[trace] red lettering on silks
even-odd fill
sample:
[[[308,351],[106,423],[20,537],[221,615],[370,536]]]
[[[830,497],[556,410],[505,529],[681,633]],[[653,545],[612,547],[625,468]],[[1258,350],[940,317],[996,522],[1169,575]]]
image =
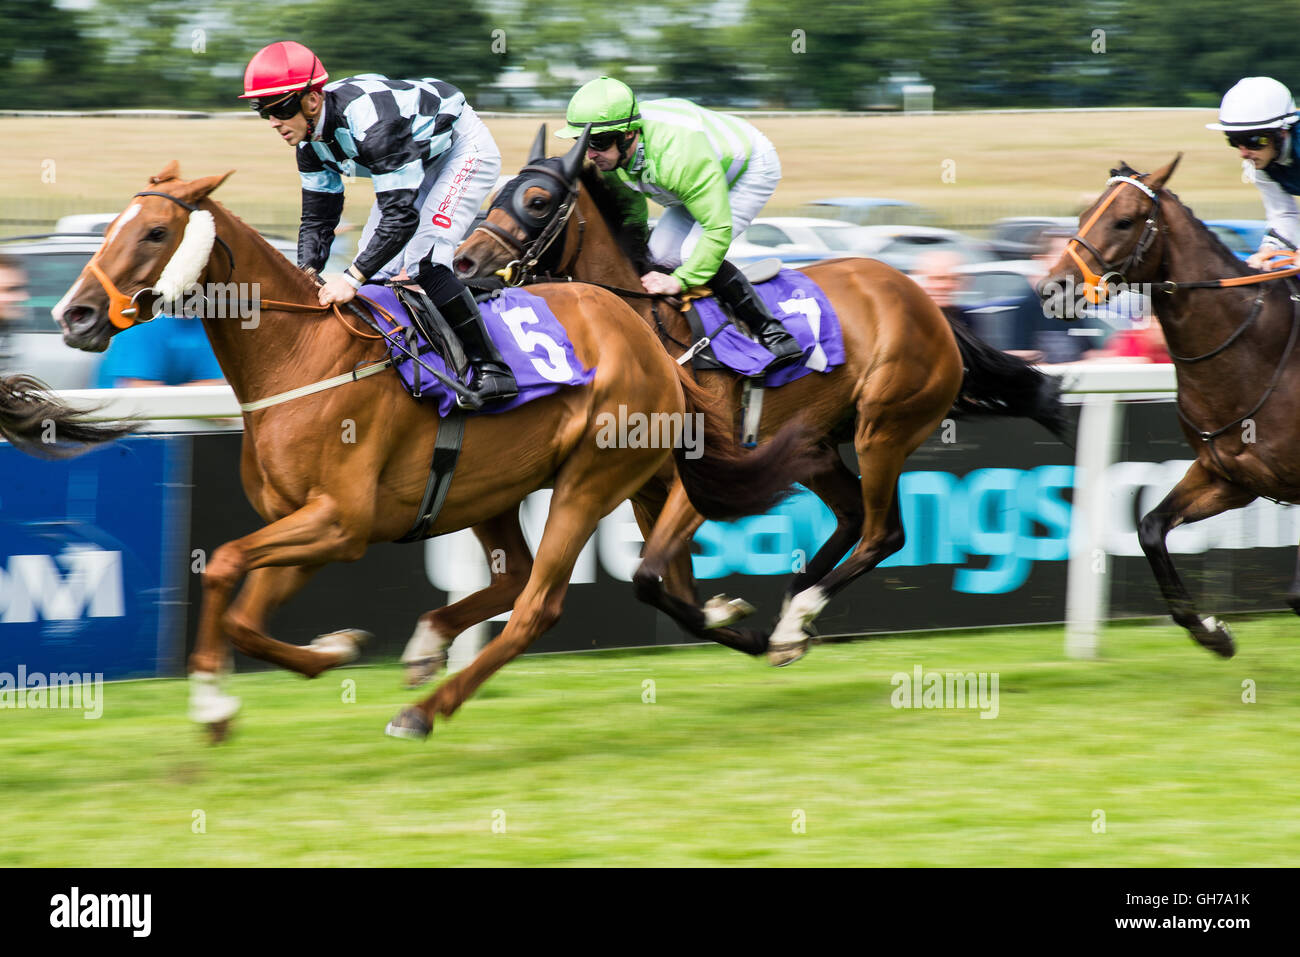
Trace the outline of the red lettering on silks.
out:
[[[478,157],[470,157],[452,179],[446,194],[438,205],[437,210],[432,219],[433,225],[449,229],[452,224],[452,218],[455,214],[463,195],[463,191],[468,184],[470,176],[478,165]]]

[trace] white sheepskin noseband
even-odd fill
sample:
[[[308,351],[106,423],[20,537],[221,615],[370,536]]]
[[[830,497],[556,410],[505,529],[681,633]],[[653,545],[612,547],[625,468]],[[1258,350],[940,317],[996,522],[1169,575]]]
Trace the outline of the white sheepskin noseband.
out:
[[[152,291],[164,299],[171,301],[179,300],[189,286],[196,282],[210,256],[215,240],[215,223],[211,213],[203,210],[191,211],[181,243],[165,267]]]

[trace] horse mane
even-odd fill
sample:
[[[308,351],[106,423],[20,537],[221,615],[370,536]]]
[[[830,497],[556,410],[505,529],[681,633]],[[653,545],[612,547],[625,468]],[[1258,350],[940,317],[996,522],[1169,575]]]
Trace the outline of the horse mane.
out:
[[[301,302],[305,304],[315,304],[317,300],[318,287],[312,279],[266,240],[258,230],[247,223],[229,208],[209,195],[205,199],[221,210],[234,222],[246,229],[255,245],[263,252],[269,254],[272,259],[278,258],[288,263],[291,268],[286,271],[286,275],[291,275],[295,284],[293,291],[301,294]]]
[[[1194,224],[1208,239],[1213,250],[1227,260],[1241,267],[1240,275],[1253,272],[1196,214],[1190,206],[1182,202],[1179,197],[1165,186],[1160,191],[1166,193],[1180,206],[1186,211]],[[1147,175],[1136,170],[1121,160],[1119,166],[1110,171],[1110,177],[1125,176],[1140,180]]]
[[[604,176],[591,162],[585,162],[581,171],[580,180],[605,222],[620,248],[639,274],[649,271],[652,265],[646,235],[639,229],[629,228],[625,222],[613,188],[609,185]]]

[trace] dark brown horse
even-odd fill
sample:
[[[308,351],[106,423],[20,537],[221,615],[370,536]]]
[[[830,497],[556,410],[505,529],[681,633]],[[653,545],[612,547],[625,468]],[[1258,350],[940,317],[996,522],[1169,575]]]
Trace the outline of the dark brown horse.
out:
[[[1041,286],[1049,307],[1074,300],[1072,286],[1091,302],[1104,299],[1114,283],[1150,283],[1152,303],[1174,361],[1177,379],[1176,407],[1184,434],[1197,459],[1167,497],[1140,522],[1139,539],[1174,618],[1199,644],[1227,658],[1236,652],[1228,626],[1212,616],[1201,619],[1170,558],[1165,539],[1173,528],[1245,506],[1260,496],[1300,503],[1300,460],[1295,439],[1300,412],[1300,355],[1295,348],[1299,322],[1294,281],[1282,273],[1270,279],[1248,268],[1165,187],[1179,161],[1178,157],[1154,173],[1142,174],[1126,166],[1113,170],[1101,198],[1081,215],[1079,232]],[[1288,594],[1288,603],[1300,614],[1300,575]]]
[[[992,349],[948,321],[922,289],[896,269],[871,259],[845,258],[818,264],[803,270],[828,294],[843,333],[846,362],[829,373],[812,373],[768,393],[764,403],[760,442],[797,417],[808,423],[822,444],[824,456],[799,479],[828,505],[838,521],[834,533],[790,583],[782,616],[771,633],[729,627],[748,607],[721,597],[700,608],[695,593],[688,544],[703,520],[679,483],[648,485],[632,500],[648,544],[635,580],[638,596],[671,615],[688,632],[785,665],[806,652],[809,626],[831,597],[902,547],[904,537],[896,486],[905,461],[958,403],[967,412],[1033,417],[1062,436],[1065,426],[1055,384],[1023,362]],[[689,324],[679,310],[642,294],[639,276],[647,270],[644,244],[627,239],[614,201],[591,165],[577,178],[564,177],[559,158],[544,158],[544,128],[522,173],[499,190],[486,221],[458,250],[454,265],[461,277],[486,276],[512,263],[515,274],[560,276],[602,285],[623,294],[675,359],[693,344]],[[698,372],[699,383],[735,414],[743,381],[736,373]],[[469,623],[466,616],[448,614],[435,624],[449,634]],[[844,466],[836,446],[850,440],[856,450],[857,470]],[[509,541],[523,540],[511,527]]]
[[[226,176],[183,181],[172,163],[121,214],[59,315],[68,345],[101,352],[116,329],[128,326],[168,276],[235,284],[262,306],[256,324],[203,317],[215,354],[238,399],[244,405],[339,377],[341,385],[245,411],[241,474],[247,497],[268,525],[218,548],[206,564],[198,641],[190,662],[193,716],[219,734],[238,704],[218,688],[230,641],[243,652],[311,677],[354,658],[360,633],[344,630],[299,647],[276,640],[267,633],[267,617],[328,562],[357,560],[372,542],[394,541],[410,528],[419,510],[440,421],[434,407],[411,400],[394,374],[347,377],[384,357],[383,342],[359,334],[336,312],[316,306],[316,284],[209,196]],[[508,412],[467,419],[459,467],[431,533],[440,534],[512,514],[527,494],[550,483],[555,487],[545,531],[506,628],[470,665],[389,724],[390,734],[427,736],[436,715],[450,716],[495,670],[520,653],[558,618],[573,564],[600,518],[641,487],[675,455],[692,501],[707,514],[733,516],[766,508],[786,491],[812,451],[793,429],[756,454],[741,451],[709,398],[659,349],[652,333],[616,296],[594,287],[558,285],[535,289],[566,327],[580,362],[597,372],[589,385],[568,388]],[[695,458],[657,443],[604,441],[611,417],[675,418],[703,414],[703,454]],[[189,229],[210,235],[205,248],[190,243]],[[256,290],[275,290],[276,300],[259,300]]]

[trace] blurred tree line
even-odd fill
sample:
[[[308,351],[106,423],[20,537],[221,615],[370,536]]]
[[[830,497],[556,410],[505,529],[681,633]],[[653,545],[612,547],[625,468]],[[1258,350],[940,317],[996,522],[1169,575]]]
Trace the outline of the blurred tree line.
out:
[[[1225,6],[1220,0],[1089,0],[1065,5],[1049,0],[825,0],[802,8],[785,0],[461,0],[452,6],[416,0],[367,4],[349,0],[209,0],[190,6],[169,0],[0,0],[0,86],[11,109],[160,107],[206,109],[238,106],[243,66],[258,48],[277,39],[295,38],[317,51],[335,79],[360,72],[440,77],[460,87],[482,108],[552,106],[598,70],[622,77],[645,95],[681,95],[716,105],[851,109],[878,106],[890,76],[918,75],[935,86],[934,108],[1084,106],[1211,106],[1241,76],[1263,74],[1300,87],[1288,68],[1289,37],[1278,28],[1278,8]]]

